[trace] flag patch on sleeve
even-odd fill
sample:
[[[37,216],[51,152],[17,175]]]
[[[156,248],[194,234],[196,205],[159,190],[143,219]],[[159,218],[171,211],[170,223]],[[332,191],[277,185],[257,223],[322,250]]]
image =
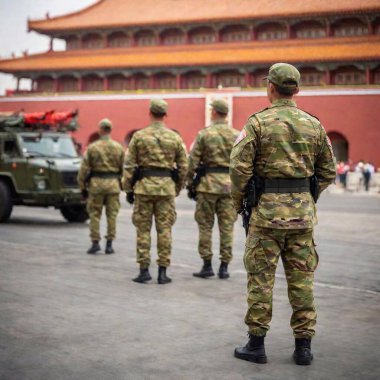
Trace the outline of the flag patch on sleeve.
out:
[[[236,145],[241,141],[247,136],[246,130],[244,128],[240,133],[235,142],[234,145]]]

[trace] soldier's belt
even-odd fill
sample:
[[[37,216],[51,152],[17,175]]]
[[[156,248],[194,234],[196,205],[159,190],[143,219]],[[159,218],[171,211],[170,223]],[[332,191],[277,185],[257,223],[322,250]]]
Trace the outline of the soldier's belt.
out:
[[[228,174],[229,172],[229,167],[205,167],[205,174],[214,173],[223,173]]]
[[[140,179],[147,177],[172,177],[172,170],[168,169],[164,169],[156,168],[152,169],[148,168],[141,168],[140,177]]]
[[[263,193],[295,193],[310,192],[310,178],[303,178],[299,179],[293,178],[278,178],[276,179],[264,179],[264,184]]]
[[[94,171],[96,172],[91,172],[91,177],[104,178],[118,178],[120,177],[120,173],[116,172],[100,172]]]

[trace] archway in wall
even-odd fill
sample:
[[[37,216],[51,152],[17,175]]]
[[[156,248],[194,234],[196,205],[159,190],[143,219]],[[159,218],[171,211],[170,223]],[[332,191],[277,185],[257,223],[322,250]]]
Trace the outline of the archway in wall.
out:
[[[330,132],[329,131],[328,136],[330,139],[335,157],[338,163],[340,161],[347,162],[349,158],[349,143],[345,136],[340,133],[336,132]]]

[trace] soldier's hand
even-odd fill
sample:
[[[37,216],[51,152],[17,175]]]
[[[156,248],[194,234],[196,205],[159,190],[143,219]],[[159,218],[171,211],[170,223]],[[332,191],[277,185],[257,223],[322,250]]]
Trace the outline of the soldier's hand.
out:
[[[87,190],[85,189],[83,190],[81,190],[81,192],[82,198],[86,200],[88,198],[88,194],[89,195]]]
[[[133,204],[134,202],[134,193],[132,192],[127,192],[126,195],[126,199],[128,203]]]

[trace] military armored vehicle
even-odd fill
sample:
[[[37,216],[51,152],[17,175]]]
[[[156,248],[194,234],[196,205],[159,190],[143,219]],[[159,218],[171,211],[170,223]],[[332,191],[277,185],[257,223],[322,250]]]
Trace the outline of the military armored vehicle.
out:
[[[81,158],[76,149],[70,133],[78,127],[76,120],[78,112],[57,112],[51,111],[38,113],[0,113],[0,222],[5,222],[10,218],[13,207],[19,205],[41,207],[53,207],[60,210],[64,218],[69,222],[85,222],[88,218],[84,201],[81,195],[76,179],[80,164]]]

